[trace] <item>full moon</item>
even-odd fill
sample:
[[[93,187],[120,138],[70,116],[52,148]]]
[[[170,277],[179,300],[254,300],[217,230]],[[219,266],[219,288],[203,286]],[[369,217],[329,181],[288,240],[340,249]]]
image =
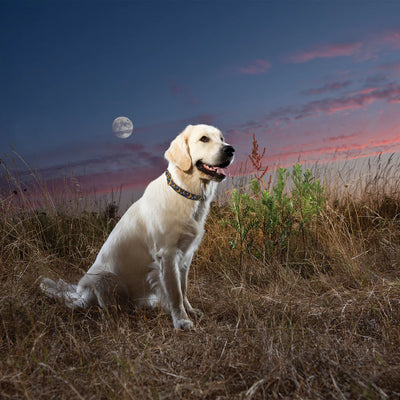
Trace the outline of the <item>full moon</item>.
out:
[[[131,135],[133,131],[133,125],[132,121],[128,118],[123,116],[119,116],[121,117],[118,117],[113,121],[112,128],[113,133],[119,138],[124,139],[128,138]]]

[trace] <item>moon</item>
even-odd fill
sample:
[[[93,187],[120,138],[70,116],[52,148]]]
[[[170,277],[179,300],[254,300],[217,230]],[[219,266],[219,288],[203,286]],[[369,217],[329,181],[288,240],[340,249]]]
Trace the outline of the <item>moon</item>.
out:
[[[124,139],[128,138],[131,135],[133,131],[133,125],[132,121],[128,118],[123,116],[119,116],[121,117],[118,117],[113,121],[112,128],[113,133],[119,138]]]

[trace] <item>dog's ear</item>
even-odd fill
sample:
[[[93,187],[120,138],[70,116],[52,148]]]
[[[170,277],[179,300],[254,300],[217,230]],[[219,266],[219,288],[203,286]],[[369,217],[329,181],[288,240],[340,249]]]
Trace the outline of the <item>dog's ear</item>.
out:
[[[184,171],[188,171],[192,165],[192,161],[189,153],[189,149],[187,141],[188,134],[192,127],[192,125],[188,125],[183,132],[176,137],[171,143],[167,151],[165,152],[164,157],[170,162],[174,164]]]

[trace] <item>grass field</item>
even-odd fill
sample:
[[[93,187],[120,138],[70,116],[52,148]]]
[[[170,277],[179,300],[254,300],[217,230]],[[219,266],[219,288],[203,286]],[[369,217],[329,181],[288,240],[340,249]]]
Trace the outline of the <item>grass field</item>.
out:
[[[193,262],[189,280],[189,300],[204,312],[204,316],[195,321],[195,330],[188,332],[173,330],[170,316],[160,310],[92,309],[85,311],[72,311],[44,296],[37,286],[41,275],[76,282],[91,264],[115,222],[111,212],[96,213],[64,204],[59,207],[44,195],[42,203],[29,203],[20,184],[0,198],[0,399],[340,399],[400,399],[400,192],[397,187],[399,166],[395,158],[390,158],[349,183],[343,175],[337,181],[322,179],[325,200],[317,212],[303,222],[297,213],[290,222],[290,235],[282,236],[283,229],[278,220],[274,233],[252,224],[245,235],[228,222],[242,217],[245,225],[260,216],[259,211],[240,209],[237,215],[228,203],[213,206],[207,224],[205,238]]]

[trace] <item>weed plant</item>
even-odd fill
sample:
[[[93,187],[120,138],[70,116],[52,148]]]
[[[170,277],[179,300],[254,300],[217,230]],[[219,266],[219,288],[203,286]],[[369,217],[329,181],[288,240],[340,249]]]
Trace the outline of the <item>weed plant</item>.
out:
[[[263,163],[263,152],[253,148],[251,164],[253,180],[246,188],[241,180],[229,195],[231,201],[214,205],[208,218],[203,242],[193,261],[189,281],[189,297],[194,306],[203,310],[204,316],[196,320],[194,332],[174,331],[168,315],[162,311],[111,308],[73,311],[45,297],[37,287],[40,275],[76,282],[93,262],[101,246],[118,218],[113,207],[94,212],[92,208],[77,206],[79,196],[67,191],[64,198],[55,198],[38,176],[28,191],[7,159],[0,164],[6,182],[1,185],[0,212],[0,399],[352,399],[400,399],[400,223],[399,158],[395,155],[389,159],[381,156],[359,171],[359,177],[347,171],[345,163],[332,172],[333,166],[308,169],[301,165],[276,171],[273,179]]]
[[[221,222],[229,225],[236,231],[238,240],[230,240],[231,249],[239,248],[240,256],[239,264],[243,265],[243,252],[251,253],[264,261],[276,257],[281,261],[287,254],[289,243],[300,236],[302,240],[302,247],[300,253],[303,258],[308,236],[315,230],[315,222],[325,203],[324,189],[320,184],[319,180],[314,177],[308,168],[304,173],[300,164],[296,164],[291,173],[284,168],[279,168],[277,172],[277,184],[270,190],[261,188],[260,180],[255,178],[250,183],[251,195],[234,189],[232,195],[230,207],[233,218],[227,218]],[[293,188],[290,194],[286,193],[285,189],[288,178],[291,179]],[[297,254],[300,250],[297,245],[294,250]]]

